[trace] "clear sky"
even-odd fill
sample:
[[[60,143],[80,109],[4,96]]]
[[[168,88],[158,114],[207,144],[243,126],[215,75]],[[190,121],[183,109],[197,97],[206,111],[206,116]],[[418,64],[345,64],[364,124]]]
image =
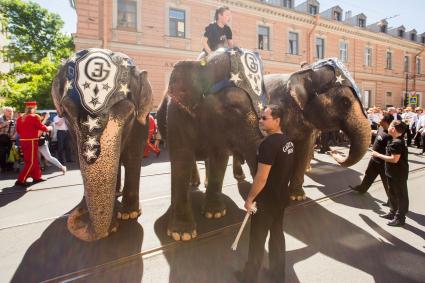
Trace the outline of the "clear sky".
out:
[[[353,15],[364,13],[367,17],[367,24],[369,25],[381,19],[399,15],[393,18],[387,19],[390,27],[397,27],[404,24],[407,32],[412,29],[416,29],[419,35],[425,31],[425,19],[423,19],[425,10],[425,0],[338,0],[319,0],[321,12],[333,6],[338,5],[342,8],[344,12],[351,10]],[[73,34],[76,30],[76,12],[71,7],[68,0],[35,0],[37,3],[51,11],[59,14],[65,22],[64,32]],[[303,0],[295,0],[295,6],[305,1]]]

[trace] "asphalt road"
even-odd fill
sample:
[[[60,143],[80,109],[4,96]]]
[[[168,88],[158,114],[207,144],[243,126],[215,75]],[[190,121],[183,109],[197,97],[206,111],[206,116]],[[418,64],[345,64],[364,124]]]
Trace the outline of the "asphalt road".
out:
[[[49,167],[44,175],[48,180],[30,187],[25,192],[12,187],[17,174],[0,174],[0,282],[235,282],[234,271],[241,269],[247,257],[248,240],[247,229],[243,234],[237,251],[231,251],[230,247],[244,216],[243,198],[248,192],[251,179],[239,184],[231,176],[231,163],[225,177],[223,191],[226,196],[227,214],[223,219],[207,220],[200,215],[204,189],[192,192],[192,200],[198,226],[198,239],[187,243],[173,242],[166,235],[167,212],[170,202],[170,165],[165,151],[158,159],[154,157],[144,160],[140,188],[140,197],[143,214],[137,221],[121,222],[119,231],[106,239],[93,243],[84,243],[71,236],[66,227],[66,216],[80,201],[83,195],[83,188],[81,174],[74,164],[64,177],[54,167]],[[387,198],[379,178],[364,196],[348,190],[348,185],[359,184],[369,159],[368,153],[361,162],[350,168],[339,167],[330,156],[316,153],[312,172],[306,175],[305,188],[308,199],[302,202],[293,202],[286,212],[284,227],[287,247],[286,282],[425,282],[425,189],[425,157],[416,154],[420,150],[409,148],[410,173],[408,182],[410,207],[406,225],[402,228],[390,227],[377,215],[388,211],[382,204]],[[200,173],[204,176],[203,163],[199,161]],[[263,273],[261,282],[269,282]],[[268,265],[266,252],[264,263]]]

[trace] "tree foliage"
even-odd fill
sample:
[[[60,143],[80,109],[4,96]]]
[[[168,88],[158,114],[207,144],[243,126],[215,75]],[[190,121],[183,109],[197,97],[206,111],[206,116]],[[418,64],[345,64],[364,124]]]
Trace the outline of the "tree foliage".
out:
[[[50,95],[50,89],[52,80],[60,64],[61,59],[69,56],[72,52],[74,47],[71,36],[62,33],[61,30],[64,24],[59,15],[50,12],[36,3],[31,1],[27,2],[20,0],[0,0],[0,13],[2,16],[1,23],[6,27],[9,43],[4,49],[3,53],[15,67],[8,73],[0,75],[0,80],[4,81],[0,88],[0,96],[5,98],[5,104],[17,107],[21,109],[24,101],[29,100],[35,100],[39,103],[39,108],[49,108],[53,107]]]

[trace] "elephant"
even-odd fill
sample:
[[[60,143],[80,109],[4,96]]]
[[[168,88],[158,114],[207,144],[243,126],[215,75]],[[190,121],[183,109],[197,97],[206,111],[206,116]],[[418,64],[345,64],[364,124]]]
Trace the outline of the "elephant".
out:
[[[285,74],[271,74],[264,77],[266,91],[269,96],[269,103],[281,105],[285,112],[284,118],[281,122],[281,127],[294,141],[295,162],[293,175],[290,181],[291,200],[300,200],[305,199],[305,193],[302,187],[304,180],[304,174],[312,156],[314,143],[318,130],[323,131],[341,130],[348,136],[350,143],[349,155],[345,157],[332,153],[332,157],[342,166],[348,167],[358,162],[368,150],[371,135],[370,124],[359,97],[359,91],[354,81],[339,59],[331,58],[318,61],[308,68],[289,75]]]
[[[152,106],[152,89],[147,77],[147,72],[136,67],[132,59],[124,54],[103,49],[92,48],[77,52],[61,65],[53,81],[51,91],[54,104],[59,116],[66,118],[68,128],[77,152],[84,185],[84,196],[81,202],[70,214],[67,221],[68,230],[76,237],[84,241],[95,241],[108,236],[112,232],[117,231],[118,225],[117,217],[123,220],[138,218],[141,213],[139,205],[139,187],[141,166],[143,151],[148,135],[148,124],[146,120]],[[121,163],[125,169],[125,179],[122,194],[122,204],[118,203],[117,198],[121,183]]]
[[[226,212],[222,199],[221,189],[227,162],[230,153],[247,162],[251,175],[255,175],[257,148],[263,137],[258,125],[258,109],[244,90],[228,83],[218,91],[212,91],[218,83],[233,78],[234,74],[230,76],[231,66],[231,52],[216,52],[210,55],[205,64],[195,61],[183,61],[176,64],[171,74],[167,90],[157,113],[158,125],[162,136],[168,140],[171,165],[171,203],[170,218],[168,223],[167,234],[175,240],[189,240],[197,236],[196,227],[190,201],[189,184],[196,160],[208,160],[207,174],[208,180],[203,211],[207,218],[219,218],[224,216]],[[348,73],[343,71],[340,65],[334,66],[323,64],[289,75],[270,75],[264,76],[266,103],[282,105],[286,116],[282,120],[282,129],[293,138],[295,146],[295,157],[303,160],[297,161],[291,187],[302,191],[303,178],[309,154],[312,150],[313,138],[316,129],[341,129],[347,133],[352,141],[352,145],[348,159],[338,155],[333,155],[342,166],[349,166],[359,161],[367,150],[370,133],[368,121],[364,115],[360,101],[354,92],[357,88],[351,80],[348,84]],[[336,78],[336,72],[342,77]],[[337,111],[347,110],[343,114]]]

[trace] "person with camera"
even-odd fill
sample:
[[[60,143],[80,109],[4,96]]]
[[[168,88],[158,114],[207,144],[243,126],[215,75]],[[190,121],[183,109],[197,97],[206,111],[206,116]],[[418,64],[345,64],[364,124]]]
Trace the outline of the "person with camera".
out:
[[[16,126],[15,122],[13,118],[13,109],[10,107],[3,107],[3,115],[0,119],[0,167],[2,172],[10,171],[13,170],[13,163],[8,163],[7,160],[11,149],[15,140],[16,134]]]

